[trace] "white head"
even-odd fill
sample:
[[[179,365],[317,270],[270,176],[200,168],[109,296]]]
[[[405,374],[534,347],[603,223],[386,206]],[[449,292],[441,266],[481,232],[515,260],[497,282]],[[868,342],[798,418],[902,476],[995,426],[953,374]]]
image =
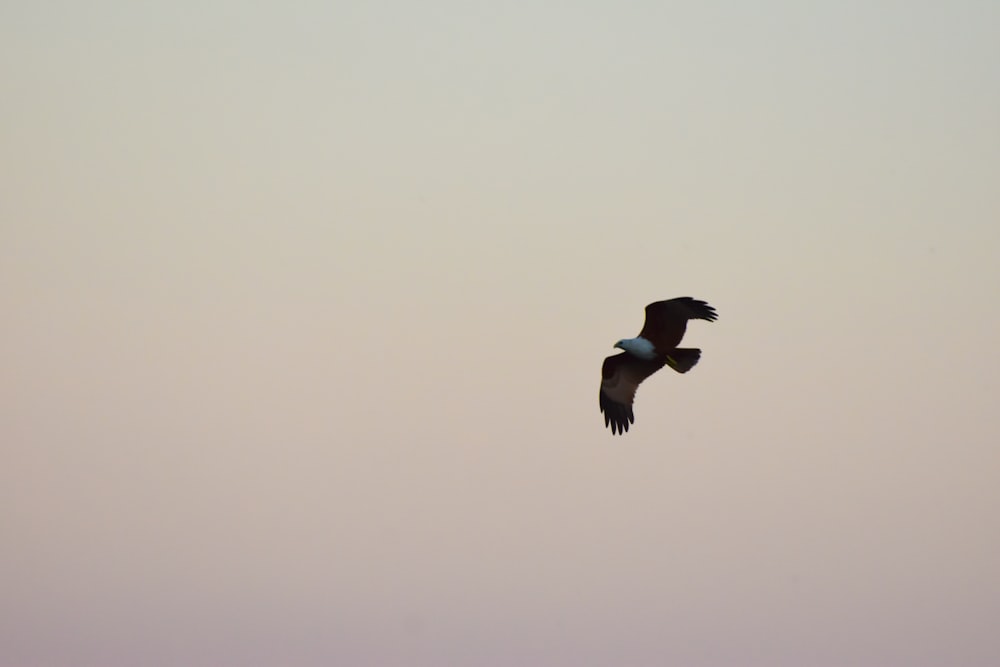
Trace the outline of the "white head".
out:
[[[646,360],[650,360],[656,358],[655,348],[653,344],[647,339],[640,337],[623,339],[614,344],[614,348],[619,348],[638,358]]]

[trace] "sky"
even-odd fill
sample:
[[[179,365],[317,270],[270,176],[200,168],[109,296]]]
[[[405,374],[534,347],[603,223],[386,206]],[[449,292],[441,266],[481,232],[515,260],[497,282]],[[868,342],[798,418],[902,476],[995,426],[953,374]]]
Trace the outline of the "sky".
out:
[[[0,404],[0,663],[3,667],[542,666],[814,667],[985,666],[1000,664],[1000,415],[1000,262],[1000,4],[989,2],[509,2],[154,2],[12,2],[0,5]],[[601,362],[618,339],[637,335],[647,302],[686,295],[711,302],[720,320],[691,323],[684,344],[704,350],[699,366],[684,376],[664,370],[641,385],[629,434],[612,437],[597,407]]]

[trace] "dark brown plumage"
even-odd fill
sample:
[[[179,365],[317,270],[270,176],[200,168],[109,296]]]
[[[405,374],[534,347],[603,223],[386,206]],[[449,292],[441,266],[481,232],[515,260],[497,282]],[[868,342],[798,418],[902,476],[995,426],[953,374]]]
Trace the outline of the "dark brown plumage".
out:
[[[648,304],[645,311],[647,317],[638,338],[620,340],[615,346],[626,351],[605,358],[602,368],[602,381],[599,394],[600,408],[613,434],[622,434],[628,431],[630,424],[634,423],[633,402],[638,385],[666,364],[679,373],[686,373],[698,363],[701,353],[699,348],[677,348],[686,331],[687,321],[693,319],[714,321],[718,318],[714,308],[705,302],[687,296]]]

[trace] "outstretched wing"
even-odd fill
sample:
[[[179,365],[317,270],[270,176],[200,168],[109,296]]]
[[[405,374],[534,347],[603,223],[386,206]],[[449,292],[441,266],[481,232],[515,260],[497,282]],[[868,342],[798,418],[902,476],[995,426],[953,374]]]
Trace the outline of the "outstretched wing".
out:
[[[678,346],[684,336],[687,321],[691,319],[701,319],[714,322],[717,318],[716,310],[704,301],[694,299],[690,297],[680,297],[649,304],[645,310],[645,323],[639,336],[650,341],[661,355]]]
[[[602,368],[602,381],[599,394],[600,409],[604,415],[606,425],[611,427],[613,434],[617,433],[622,434],[628,430],[630,423],[634,423],[634,416],[632,406],[636,390],[641,382],[664,366],[667,362],[665,358],[650,360],[643,360],[625,352],[605,358]]]

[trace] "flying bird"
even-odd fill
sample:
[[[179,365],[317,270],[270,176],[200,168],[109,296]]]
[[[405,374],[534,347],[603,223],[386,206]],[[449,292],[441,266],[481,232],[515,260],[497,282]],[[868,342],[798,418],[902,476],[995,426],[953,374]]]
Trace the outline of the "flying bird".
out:
[[[638,385],[666,364],[679,373],[686,373],[698,363],[702,350],[695,348],[677,348],[686,331],[687,321],[693,319],[714,321],[718,318],[715,309],[704,301],[685,296],[649,304],[645,309],[645,323],[638,337],[620,340],[613,346],[625,351],[605,358],[602,368],[602,380],[599,395],[600,408],[605,418],[606,427],[610,426],[613,434],[624,434],[634,422],[633,401]]]

